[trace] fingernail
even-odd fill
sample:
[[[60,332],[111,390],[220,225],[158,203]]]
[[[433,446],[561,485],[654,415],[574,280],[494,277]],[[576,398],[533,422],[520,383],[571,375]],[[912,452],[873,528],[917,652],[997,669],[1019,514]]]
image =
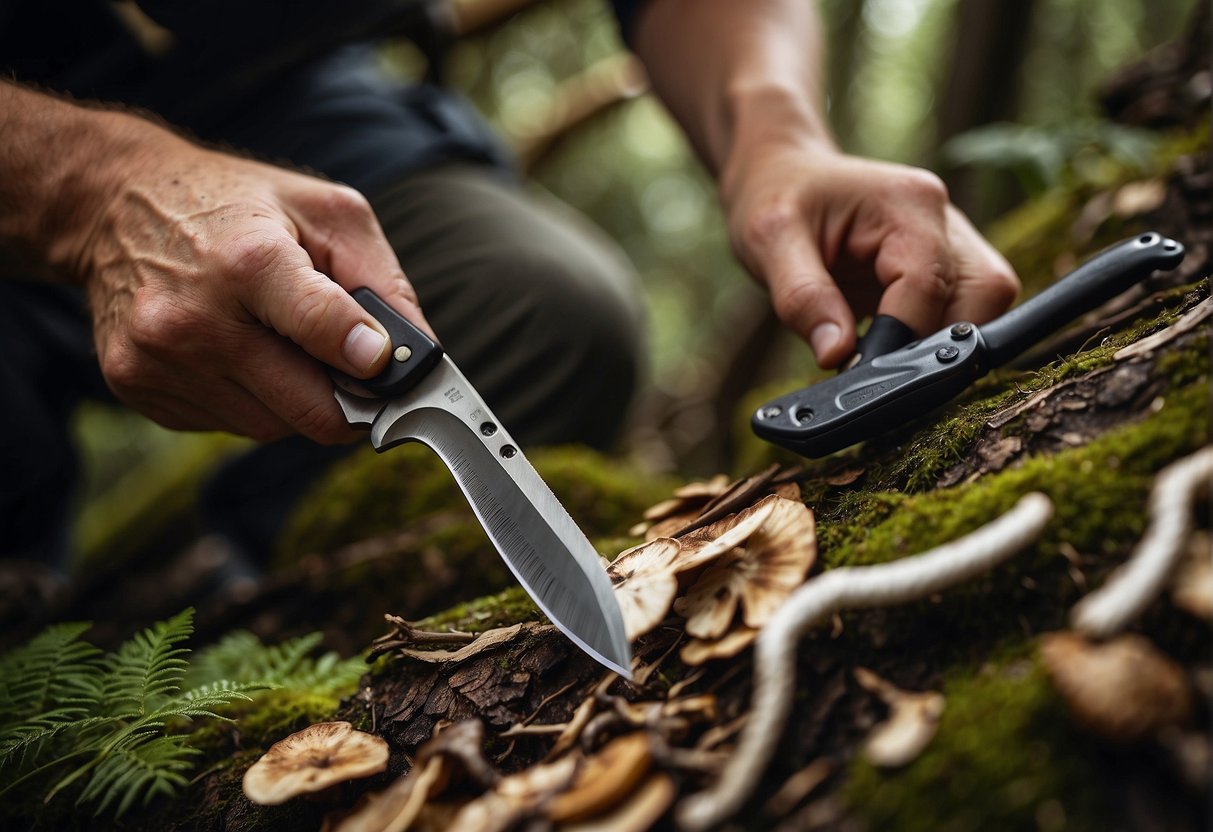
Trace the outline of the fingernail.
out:
[[[816,356],[820,359],[822,355],[830,350],[839,340],[841,336],[841,329],[836,323],[827,322],[818,325],[810,333],[810,344]]]
[[[369,370],[384,352],[388,343],[388,338],[382,333],[360,322],[353,327],[345,340],[342,350],[346,360],[351,366],[364,370]]]

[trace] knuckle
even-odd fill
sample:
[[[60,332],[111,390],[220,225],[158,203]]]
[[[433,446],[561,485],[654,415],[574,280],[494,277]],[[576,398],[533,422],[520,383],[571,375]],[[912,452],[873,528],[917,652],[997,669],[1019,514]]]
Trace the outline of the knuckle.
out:
[[[797,222],[798,212],[796,204],[792,201],[780,198],[772,200],[746,215],[739,228],[738,237],[743,251],[761,250],[768,247]]]
[[[194,320],[181,306],[162,296],[151,296],[143,292],[137,292],[131,306],[128,322],[128,331],[130,342],[135,348],[154,354],[172,353],[195,333],[196,327]]]
[[[906,196],[912,199],[942,205],[947,203],[949,199],[947,186],[939,176],[931,171],[910,168],[905,171],[898,182],[898,189]]]
[[[950,271],[942,261],[936,260],[927,267],[913,271],[903,278],[916,296],[929,302],[943,304],[951,297],[953,289],[953,283]]]
[[[1004,309],[1010,306],[1019,294],[1022,287],[1020,280],[1012,270],[1004,267],[996,270],[991,274],[990,283],[990,293],[997,303]]]
[[[263,230],[258,229],[247,231],[238,235],[219,250],[218,254],[226,276],[240,281],[254,279],[274,269],[282,257],[282,249],[281,240]]]
[[[828,294],[826,287],[815,281],[802,280],[791,283],[788,287],[777,294],[774,300],[774,306],[778,317],[785,326],[793,327],[796,323],[809,317],[822,305]]]
[[[296,431],[321,444],[338,444],[346,439],[349,432],[348,426],[341,417],[335,404],[331,406],[326,402],[318,402],[297,413],[290,421]]]
[[[125,397],[137,389],[145,374],[142,361],[137,351],[125,345],[115,345],[106,350],[100,361],[101,372],[108,385],[120,399]]]
[[[373,217],[373,212],[369,202],[361,192],[349,186],[333,184],[327,187],[318,196],[318,208],[323,212],[354,219],[364,220]]]
[[[302,345],[316,345],[323,340],[333,320],[333,294],[326,286],[312,285],[301,290],[294,299],[291,314],[293,340]]]

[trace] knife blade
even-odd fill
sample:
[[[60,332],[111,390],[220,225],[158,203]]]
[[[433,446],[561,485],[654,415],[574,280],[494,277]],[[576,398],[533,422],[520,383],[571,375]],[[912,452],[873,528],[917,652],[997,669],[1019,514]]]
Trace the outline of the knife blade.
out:
[[[553,623],[581,649],[608,668],[630,679],[631,651],[617,599],[596,551],[527,459],[518,445],[451,359],[437,345],[367,288],[353,290],[352,296],[389,331],[393,359],[383,373],[371,380],[356,380],[334,372],[336,398],[351,425],[369,427],[372,444],[379,453],[406,442],[420,442],[433,450],[446,464],[495,548],[524,589]]]
[[[892,316],[877,316],[857,348],[857,359],[834,377],[773,400],[754,411],[750,427],[761,438],[809,457],[822,457],[889,430],[952,399],[992,368],[1001,366],[1072,319],[1094,308],[1158,270],[1174,269],[1185,258],[1183,245],[1153,231],[1109,247],[1034,297],[986,325],[958,322],[916,342],[911,330]]]

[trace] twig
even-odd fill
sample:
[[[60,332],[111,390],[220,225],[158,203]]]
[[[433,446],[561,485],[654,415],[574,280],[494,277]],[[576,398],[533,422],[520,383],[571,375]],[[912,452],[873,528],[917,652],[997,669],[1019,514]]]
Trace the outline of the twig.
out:
[[[753,694],[750,715],[736,749],[715,785],[682,801],[675,814],[680,830],[697,831],[717,827],[740,809],[760,781],[777,746],[790,711],[795,689],[795,662],[797,643],[803,633],[840,610],[889,606],[922,600],[955,584],[985,572],[1035,540],[1053,514],[1052,503],[1044,494],[1028,493],[1006,514],[970,534],[919,555],[872,567],[844,567],[827,572],[796,590],[766,625],[756,643]]]
[[[1193,529],[1193,506],[1202,487],[1207,487],[1213,476],[1213,446],[1208,446],[1170,465],[1158,474],[1149,499],[1150,524],[1127,563],[1114,573],[1104,586],[1082,599],[1072,610],[1071,620],[1075,629],[1090,637],[1105,638],[1118,633],[1139,617],[1158,597],[1182,556]]]

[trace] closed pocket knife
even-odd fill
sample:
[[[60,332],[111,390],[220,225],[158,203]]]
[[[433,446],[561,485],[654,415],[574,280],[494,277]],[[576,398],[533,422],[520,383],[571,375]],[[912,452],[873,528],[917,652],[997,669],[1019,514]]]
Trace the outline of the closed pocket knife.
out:
[[[1037,295],[988,324],[956,323],[920,341],[905,324],[890,316],[877,315],[857,349],[857,362],[836,376],[766,403],[752,415],[751,428],[761,438],[809,457],[821,457],[887,431],[952,399],[991,369],[1003,365],[1074,318],[1093,309],[1158,270],[1170,270],[1179,265],[1185,254],[1182,244],[1151,231],[1104,250]]]
[[[548,618],[586,653],[605,666],[630,679],[631,652],[618,602],[596,551],[528,461],[521,450],[470,383],[440,347],[367,288],[354,289],[352,296],[386,328],[392,343],[390,365],[373,380],[357,380],[334,372],[336,398],[351,426],[369,427],[372,444],[379,453],[406,442],[419,442],[431,448],[448,467],[494,546],[522,586]]]

